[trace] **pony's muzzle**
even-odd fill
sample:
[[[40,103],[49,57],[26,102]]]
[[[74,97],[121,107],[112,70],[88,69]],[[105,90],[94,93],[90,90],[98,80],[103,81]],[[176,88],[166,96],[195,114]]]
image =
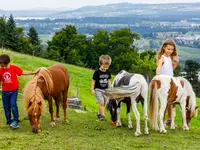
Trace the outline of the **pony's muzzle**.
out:
[[[32,128],[32,132],[36,133],[40,133],[42,131],[38,128]]]

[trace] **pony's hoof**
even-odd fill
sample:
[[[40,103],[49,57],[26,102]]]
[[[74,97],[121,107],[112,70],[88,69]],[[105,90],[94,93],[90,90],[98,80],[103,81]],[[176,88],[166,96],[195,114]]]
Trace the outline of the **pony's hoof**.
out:
[[[161,132],[159,133],[163,133],[166,134],[167,132],[167,130],[163,129],[159,131]]]
[[[129,130],[130,129],[133,129],[132,125],[128,125]]]
[[[50,122],[50,124],[53,128],[55,126],[55,122]]]
[[[135,136],[137,137],[142,134],[140,133],[142,132],[135,132]]]
[[[55,118],[55,121],[59,121],[61,119],[59,118]]]
[[[172,124],[171,129],[173,129],[177,128],[177,125],[173,125]]]
[[[149,133],[148,129],[146,130],[145,130],[144,134],[147,135],[149,135]]]
[[[188,128],[190,127],[186,126],[182,128],[184,129],[182,130],[188,131],[190,129]]]
[[[160,130],[159,127],[157,127],[154,129],[156,132]]]
[[[69,124],[69,121],[68,120],[64,120],[65,125],[66,124]]]
[[[121,123],[117,122],[116,125],[116,127],[121,127]]]

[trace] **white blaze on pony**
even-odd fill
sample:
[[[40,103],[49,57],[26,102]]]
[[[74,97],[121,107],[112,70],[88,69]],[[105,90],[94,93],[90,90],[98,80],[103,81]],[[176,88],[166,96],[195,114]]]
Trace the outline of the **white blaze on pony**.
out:
[[[191,119],[191,118],[196,115],[198,110],[196,104],[196,97],[191,85],[185,78],[181,77],[176,78],[165,75],[156,75],[152,80],[150,84],[151,93],[150,94],[150,102],[149,115],[150,119],[152,122],[152,127],[155,131],[159,131],[158,122],[158,116],[160,117],[160,131],[161,133],[165,133],[167,132],[165,128],[163,123],[165,110],[168,103],[172,105],[173,107],[172,112],[172,116],[171,129],[175,129],[175,125],[174,121],[175,115],[175,104],[180,104],[181,108],[183,123],[183,130],[189,130],[188,126]],[[160,107],[159,116],[158,114],[158,98],[160,101]]]
[[[121,108],[118,104],[122,101],[127,103],[127,108],[130,112],[130,104],[131,106],[136,118],[136,127],[135,136],[139,136],[141,134],[140,127],[140,114],[137,108],[137,99],[138,97],[142,97],[144,101],[143,100],[144,108],[144,114],[145,128],[144,130],[145,134],[149,134],[147,123],[148,118],[147,111],[147,103],[148,89],[148,85],[145,79],[142,75],[138,74],[131,74],[123,70],[122,71],[118,73],[113,81],[112,86],[112,88],[107,90],[105,94],[107,95],[109,99],[108,103],[112,101],[110,109],[110,112],[116,113],[117,111],[117,121],[116,126],[121,126],[120,113]],[[128,127],[132,129],[132,124],[129,112],[127,110],[128,116]],[[113,107],[113,104],[115,104],[115,107]]]

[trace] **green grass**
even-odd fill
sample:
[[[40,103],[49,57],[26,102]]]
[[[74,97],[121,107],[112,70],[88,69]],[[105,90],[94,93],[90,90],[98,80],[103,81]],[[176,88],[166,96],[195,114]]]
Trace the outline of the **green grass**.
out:
[[[135,118],[132,112],[133,130],[129,130],[128,127],[127,118],[125,114],[125,109],[122,110],[122,128],[117,128],[111,124],[109,113],[110,112],[106,111],[106,121],[97,121],[96,114],[97,107],[95,103],[95,97],[90,95],[90,86],[93,70],[87,69],[65,64],[70,73],[70,81],[71,81],[69,93],[70,96],[76,96],[76,89],[79,88],[79,97],[89,110],[84,113],[78,113],[71,109],[67,109],[67,114],[69,123],[63,122],[63,112],[61,108],[61,120],[57,122],[55,127],[51,127],[49,123],[50,117],[48,110],[48,103],[46,106],[46,110],[41,118],[41,126],[42,132],[38,134],[32,133],[29,124],[29,120],[27,119],[27,115],[22,103],[21,95],[18,98],[18,103],[20,115],[20,126],[18,129],[14,130],[7,126],[6,127],[2,103],[0,101],[0,149],[11,150],[25,149],[30,150],[48,150],[52,149],[83,150],[129,150],[140,149],[144,150],[148,149],[152,150],[163,149],[188,150],[199,149],[200,131],[200,116],[192,120],[191,125],[191,129],[188,131],[183,131],[181,127],[181,116],[179,107],[177,107],[177,113],[176,122],[179,127],[175,130],[171,130],[168,128],[168,134],[161,134],[150,129],[150,135],[146,137],[143,133],[140,137],[134,137],[135,127]],[[10,55],[12,63],[18,65],[24,69],[24,70],[31,71],[35,70],[40,67],[46,67],[56,63],[57,62],[52,61],[7,51],[0,50],[0,53],[6,53]],[[22,93],[23,88],[27,81],[31,79],[31,76],[19,77],[21,87],[19,92]],[[141,130],[144,134],[144,122],[142,118],[142,109],[141,104],[137,104],[141,113]],[[199,99],[197,101],[200,105]]]
[[[49,34],[40,34],[38,35],[41,41],[46,42],[50,40],[51,40],[53,35]]]

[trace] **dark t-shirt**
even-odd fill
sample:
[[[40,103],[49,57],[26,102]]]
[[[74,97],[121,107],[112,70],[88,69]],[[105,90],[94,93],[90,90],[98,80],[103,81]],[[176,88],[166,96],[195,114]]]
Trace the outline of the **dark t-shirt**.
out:
[[[95,71],[93,75],[93,80],[95,80],[95,85],[94,89],[98,88],[99,89],[104,89],[108,88],[108,80],[111,79],[111,74],[109,70],[106,70],[106,72],[103,72],[99,69]]]

